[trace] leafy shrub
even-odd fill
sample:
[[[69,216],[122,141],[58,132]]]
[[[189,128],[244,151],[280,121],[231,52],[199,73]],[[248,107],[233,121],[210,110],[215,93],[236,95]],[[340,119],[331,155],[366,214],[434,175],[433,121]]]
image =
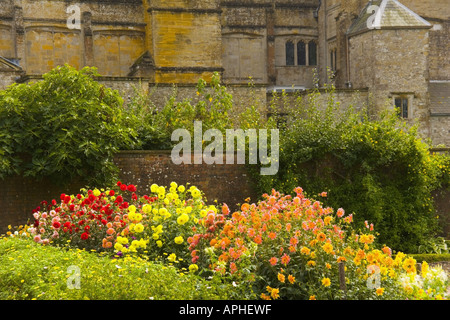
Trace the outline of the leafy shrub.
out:
[[[105,87],[92,79],[97,75],[95,68],[86,67],[79,71],[67,65],[58,67],[43,76],[43,80],[35,83],[25,84],[14,84],[6,90],[0,92],[0,143],[2,147],[0,153],[0,178],[10,174],[21,174],[34,177],[51,177],[53,182],[66,182],[79,177],[85,178],[87,183],[96,183],[103,184],[111,181],[118,171],[113,162],[113,156],[120,148],[128,148],[136,143],[133,127],[134,117],[126,113],[123,107],[123,101],[118,92]]]
[[[50,246],[43,246],[27,239],[13,238],[0,238],[0,300],[7,300],[87,300],[179,300],[214,300],[227,298],[227,292],[222,286],[212,286],[210,282],[189,274],[180,274],[178,270],[173,267],[151,262],[137,257],[129,257],[125,259],[115,259],[93,252],[77,249],[67,249],[63,250]],[[80,276],[78,285],[74,278],[78,273]]]
[[[172,132],[177,129],[185,129],[189,131],[192,137],[194,132],[194,121],[202,121],[203,131],[210,129],[217,129],[224,133],[226,129],[233,128],[233,122],[231,121],[232,103],[232,96],[227,91],[225,86],[221,85],[219,73],[215,73],[209,83],[200,78],[196,87],[196,99],[184,99],[178,102],[175,89],[164,106],[158,106],[153,103],[152,98],[152,93],[146,93],[136,90],[131,102],[128,106],[128,110],[137,116],[137,127],[138,137],[140,144],[139,148],[146,149],[169,149],[175,144],[171,140]]]

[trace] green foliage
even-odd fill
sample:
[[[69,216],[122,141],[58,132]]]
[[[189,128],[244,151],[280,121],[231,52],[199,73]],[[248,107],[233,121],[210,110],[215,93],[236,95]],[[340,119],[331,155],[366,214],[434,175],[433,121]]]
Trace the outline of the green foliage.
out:
[[[202,79],[199,80],[196,87],[196,99],[184,99],[178,102],[176,87],[164,106],[160,107],[154,104],[152,100],[152,92],[145,93],[136,89],[132,100],[128,107],[131,113],[135,114],[137,118],[137,126],[138,138],[141,144],[139,148],[150,150],[160,149],[164,150],[172,148],[174,144],[171,140],[171,136],[174,130],[179,129],[187,129],[193,138],[194,130],[194,121],[201,121],[203,132],[209,129],[217,129],[224,133],[226,129],[233,128],[233,124],[230,120],[230,114],[232,110],[232,96],[227,91],[225,86],[221,85],[219,75],[215,72],[210,83]]]
[[[430,146],[419,139],[416,126],[408,126],[397,117],[395,110],[385,112],[377,119],[369,119],[365,110],[357,111],[350,107],[344,110],[334,100],[334,87],[330,86],[326,93],[326,103],[319,102],[323,97],[319,90],[312,90],[305,99],[301,97],[290,105],[289,118],[285,126],[280,127],[280,170],[276,176],[254,176],[258,181],[260,192],[269,192],[272,188],[288,194],[295,186],[301,186],[307,194],[316,195],[324,191],[329,195],[324,201],[329,206],[346,208],[347,212],[355,213],[356,228],[363,228],[366,220],[373,222],[380,233],[379,242],[390,246],[394,249],[406,252],[417,252],[417,247],[430,237],[436,234],[438,221],[435,212],[432,195],[433,191],[448,183],[449,171],[449,156],[430,153]]]
[[[418,253],[421,254],[439,254],[449,253],[449,249],[446,240],[442,237],[438,237],[434,238],[431,238],[426,240],[423,244],[418,247]]]
[[[414,259],[420,262],[423,261],[425,261],[429,263],[434,263],[439,262],[450,261],[450,253],[434,254],[428,253],[425,253],[421,254],[415,254],[411,255]]]
[[[137,258],[129,259],[114,259],[92,252],[71,249],[65,250],[54,247],[44,247],[30,240],[14,238],[0,238],[0,300],[29,300],[33,299],[56,300],[146,300],[150,299],[159,300],[206,300],[227,299],[227,290],[221,285],[214,285],[194,275],[188,274],[180,274],[175,268]],[[76,282],[74,278],[69,278],[75,276],[77,268],[69,269],[70,266],[77,267],[80,275],[79,289],[75,288]]]
[[[12,173],[39,178],[50,177],[55,181],[67,182],[76,177],[84,177],[88,183],[99,183],[111,180],[118,171],[113,162],[113,156],[119,149],[129,147],[136,143],[134,139],[133,117],[126,114],[123,108],[123,101],[118,92],[104,87],[92,78],[97,75],[94,68],[84,68],[80,72],[67,65],[58,67],[43,76],[43,80],[35,83],[25,84],[15,84],[0,93],[0,142],[2,146],[0,154],[0,178]]]

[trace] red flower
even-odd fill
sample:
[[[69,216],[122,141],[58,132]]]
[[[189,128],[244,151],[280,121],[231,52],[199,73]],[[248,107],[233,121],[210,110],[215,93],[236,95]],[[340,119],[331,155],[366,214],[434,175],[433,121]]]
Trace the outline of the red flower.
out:
[[[64,199],[64,203],[67,204],[71,201],[71,197],[67,195],[66,195]]]
[[[87,240],[89,238],[89,234],[86,232],[85,232],[81,234],[81,239],[83,240]]]
[[[66,195],[63,193],[62,193],[60,197],[61,200],[64,201]]]
[[[60,222],[56,221],[53,223],[53,227],[56,229],[59,229],[61,226]]]
[[[70,228],[71,227],[71,223],[68,221],[64,223],[64,227],[66,228]]]
[[[52,205],[55,206],[57,205],[57,203],[55,199],[52,200]]]
[[[127,185],[123,184],[122,185],[121,183],[120,188],[122,191],[126,191],[127,189]]]
[[[88,232],[90,228],[90,226],[88,225],[84,227],[84,231]]]
[[[74,204],[71,204],[69,207],[70,210],[73,211],[74,211],[75,207]]]
[[[131,192],[135,192],[136,191],[136,187],[135,186],[131,184],[132,185],[128,185],[127,190]]]
[[[105,225],[107,224],[107,220],[103,219],[102,218],[101,222],[104,226]]]
[[[114,196],[115,195],[115,191],[114,190],[110,190],[109,195],[110,196]]]
[[[118,181],[117,183],[117,187],[118,185],[120,187],[122,183],[120,182],[122,181]]]

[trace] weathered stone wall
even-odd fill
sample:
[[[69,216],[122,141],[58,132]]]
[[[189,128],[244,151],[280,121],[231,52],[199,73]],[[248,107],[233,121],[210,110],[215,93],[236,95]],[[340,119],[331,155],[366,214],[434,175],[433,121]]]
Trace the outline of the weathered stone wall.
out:
[[[393,107],[395,97],[401,96],[408,98],[410,106],[408,111],[409,115],[407,121],[420,121],[420,132],[423,137],[429,137],[429,106],[428,85],[429,77],[427,56],[429,52],[428,35],[428,29],[403,29],[391,30],[385,29],[383,30],[373,30],[351,37],[349,42],[350,50],[350,78],[354,88],[368,87],[371,93],[373,106],[372,111],[375,114],[387,107]]]

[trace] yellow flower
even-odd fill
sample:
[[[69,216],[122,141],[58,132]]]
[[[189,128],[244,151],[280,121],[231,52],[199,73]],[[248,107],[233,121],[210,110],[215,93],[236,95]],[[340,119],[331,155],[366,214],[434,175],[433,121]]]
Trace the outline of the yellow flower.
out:
[[[326,243],[322,246],[322,248],[325,252],[329,254],[332,253],[333,249],[333,246],[329,243],[328,242]]]
[[[383,288],[379,288],[377,289],[376,290],[376,294],[379,296],[383,295],[385,289]]]
[[[182,236],[178,236],[174,238],[174,242],[177,244],[182,244],[184,240]]]
[[[427,262],[425,261],[423,261],[422,264],[422,277],[425,278],[429,270],[429,266]]]
[[[271,296],[274,300],[279,298],[279,289],[274,289],[276,288],[272,289],[271,294]]]
[[[300,251],[302,254],[309,255],[310,253],[310,249],[306,247],[302,247]]]
[[[321,280],[323,286],[328,287],[331,285],[331,280],[328,278],[323,278],[322,281]]]
[[[194,264],[191,264],[189,267],[189,271],[193,273],[195,273],[198,269],[198,265]]]
[[[146,214],[150,214],[152,212],[152,208],[151,205],[147,204],[146,204],[142,207],[142,211]]]
[[[189,218],[190,217],[186,214],[185,213],[181,214],[177,219],[177,223],[180,225],[184,225],[187,221],[188,223]]]
[[[94,197],[95,196],[97,197],[101,194],[100,190],[98,190],[97,188],[93,190]]]
[[[123,249],[123,245],[121,243],[117,242],[116,243],[114,246],[115,250],[120,251]]]
[[[156,241],[157,246],[160,248],[161,248],[163,244],[162,241],[158,240],[159,241]]]
[[[168,258],[169,261],[172,262],[176,261],[176,255],[173,253],[169,255]]]
[[[311,295],[309,298],[309,300],[316,300],[316,299],[315,295]]]
[[[295,277],[291,275],[288,275],[288,281],[292,284],[296,283],[295,282]]]
[[[310,266],[315,266],[316,264],[316,262],[312,260],[311,260],[307,262],[307,265]]]
[[[279,273],[278,273],[277,277],[280,282],[284,283],[285,281],[285,276],[283,274]]]
[[[139,223],[135,225],[134,230],[135,232],[139,233],[143,232],[144,228],[144,226],[140,223]]]
[[[181,193],[183,193],[185,191],[185,187],[181,185],[178,187],[178,191]]]

